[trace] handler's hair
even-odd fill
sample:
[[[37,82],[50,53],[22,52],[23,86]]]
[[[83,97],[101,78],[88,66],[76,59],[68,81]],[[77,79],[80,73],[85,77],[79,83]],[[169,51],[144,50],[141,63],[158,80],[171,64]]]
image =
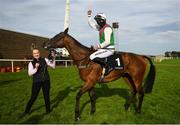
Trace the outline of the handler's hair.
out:
[[[32,54],[34,50],[36,50],[41,51],[37,48],[33,48],[32,50]]]

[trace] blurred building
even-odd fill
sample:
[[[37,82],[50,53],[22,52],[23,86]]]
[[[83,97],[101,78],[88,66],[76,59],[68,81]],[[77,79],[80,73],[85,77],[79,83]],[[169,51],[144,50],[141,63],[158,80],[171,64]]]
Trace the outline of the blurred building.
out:
[[[40,50],[42,58],[43,57],[47,57],[48,53],[48,51],[43,48],[43,42],[48,40],[49,39],[44,37],[33,35],[28,34],[12,31],[7,30],[3,29],[0,29],[0,58],[7,59],[22,59],[26,57],[28,57],[32,55],[32,49],[34,48],[38,48]]]

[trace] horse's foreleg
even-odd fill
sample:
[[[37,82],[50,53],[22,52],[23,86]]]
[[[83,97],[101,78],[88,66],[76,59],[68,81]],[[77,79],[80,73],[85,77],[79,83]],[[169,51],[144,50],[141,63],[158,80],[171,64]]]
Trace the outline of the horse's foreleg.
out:
[[[90,84],[86,83],[79,91],[76,96],[76,100],[75,111],[75,119],[76,121],[80,120],[80,111],[79,107],[80,101],[80,97],[86,92],[92,88],[92,86]]]
[[[89,94],[91,103],[91,114],[95,114],[94,113],[96,110],[95,104],[96,102],[95,90],[94,87],[93,88],[89,90]]]
[[[75,119],[77,122],[80,118],[80,113],[79,108],[80,98],[82,95],[82,90],[79,90],[79,91],[76,96],[76,100],[75,113]]]

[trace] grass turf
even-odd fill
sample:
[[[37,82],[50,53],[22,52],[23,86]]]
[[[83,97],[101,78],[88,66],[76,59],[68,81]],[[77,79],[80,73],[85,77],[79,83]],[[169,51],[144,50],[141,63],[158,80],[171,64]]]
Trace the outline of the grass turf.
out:
[[[129,112],[124,111],[124,104],[129,93],[129,88],[122,79],[115,81],[110,84],[102,85],[97,84],[95,89],[97,98],[96,103],[96,111],[94,115],[90,115],[90,104],[89,97],[87,93],[82,96],[80,102],[81,119],[79,122],[75,122],[74,118],[75,100],[76,94],[81,86],[83,85],[83,81],[80,80],[76,67],[70,67],[66,68],[62,67],[58,67],[54,70],[49,68],[49,72],[51,77],[51,90],[50,94],[52,111],[50,114],[45,114],[45,109],[43,95],[41,91],[31,110],[30,114],[22,118],[18,118],[22,113],[30,97],[31,91],[32,82],[31,78],[27,75],[27,71],[25,70],[19,73],[8,73],[0,74],[0,123],[176,123],[180,123],[180,81],[180,76],[179,78],[180,70],[180,60],[166,60],[160,63],[156,63],[156,78],[153,90],[154,91],[150,94],[145,95],[141,114],[135,115],[135,111],[132,105]]]

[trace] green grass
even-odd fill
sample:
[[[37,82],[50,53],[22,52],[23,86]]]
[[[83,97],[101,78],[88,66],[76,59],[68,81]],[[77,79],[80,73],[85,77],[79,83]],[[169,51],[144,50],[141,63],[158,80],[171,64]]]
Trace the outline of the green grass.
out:
[[[110,84],[104,85],[96,84],[96,94],[97,98],[96,107],[96,111],[94,115],[90,115],[90,106],[89,97],[87,93],[83,95],[80,101],[81,119],[79,122],[74,122],[74,116],[75,100],[76,94],[83,83],[80,79],[76,68],[74,67],[65,68],[61,67],[58,67],[54,70],[50,69],[49,71],[51,78],[51,91],[50,95],[51,99],[51,106],[53,110],[49,115],[45,114],[45,109],[43,96],[41,91],[37,99],[32,108],[30,115],[26,116],[21,119],[18,118],[24,110],[25,106],[27,103],[31,93],[31,87],[32,83],[31,78],[27,75],[27,71],[23,71],[19,73],[8,73],[0,74],[0,123],[176,123],[180,123],[180,76],[179,78],[180,70],[180,60],[166,60],[160,63],[156,63],[157,74],[152,94],[148,94],[145,96],[141,114],[135,115],[133,105],[128,113],[125,111],[123,106],[129,93],[129,88],[122,79],[117,80]]]

